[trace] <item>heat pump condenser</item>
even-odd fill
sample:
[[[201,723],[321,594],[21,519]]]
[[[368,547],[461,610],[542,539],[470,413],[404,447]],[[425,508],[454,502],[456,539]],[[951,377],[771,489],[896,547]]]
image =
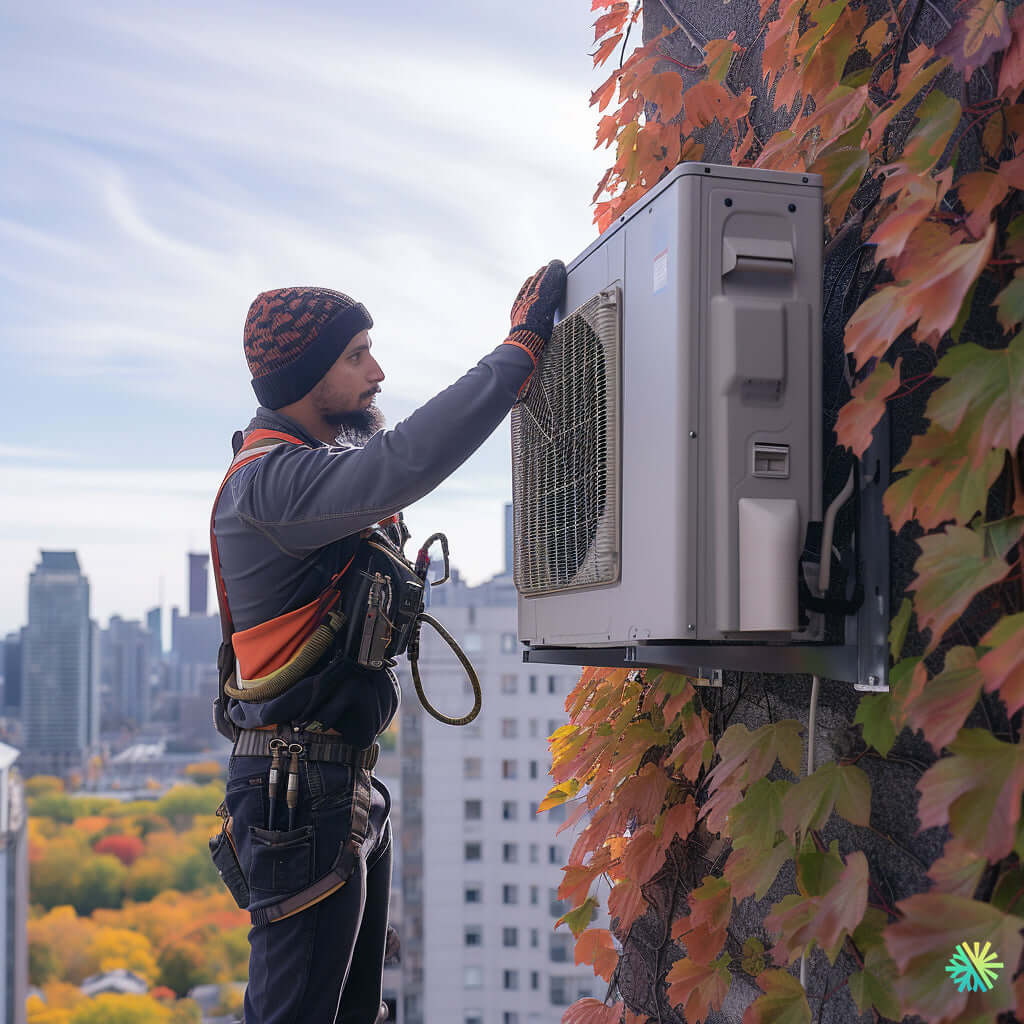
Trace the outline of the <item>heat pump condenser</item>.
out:
[[[520,640],[534,646],[591,647],[663,643],[788,641],[799,633],[798,564],[808,522],[821,519],[821,317],[823,220],[820,176],[690,163],[677,166],[569,265],[565,306],[526,395],[512,414],[514,554]]]

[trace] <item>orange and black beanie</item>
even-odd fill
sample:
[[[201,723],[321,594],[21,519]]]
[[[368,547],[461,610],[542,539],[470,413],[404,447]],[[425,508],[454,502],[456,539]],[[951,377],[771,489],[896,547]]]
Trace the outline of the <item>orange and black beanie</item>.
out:
[[[258,401],[267,408],[278,409],[300,399],[313,388],[342,353],[354,335],[373,326],[372,318],[363,305],[345,294],[330,289],[314,287],[290,287],[261,292],[250,306],[245,323],[243,341],[245,354],[252,376],[252,385]]]

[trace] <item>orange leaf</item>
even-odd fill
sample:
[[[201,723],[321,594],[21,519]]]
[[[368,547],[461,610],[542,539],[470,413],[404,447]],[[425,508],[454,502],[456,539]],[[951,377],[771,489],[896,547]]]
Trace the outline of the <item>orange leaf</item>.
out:
[[[681,76],[676,71],[667,71],[650,75],[643,83],[642,90],[647,101],[657,106],[660,119],[666,124],[676,117],[682,109],[683,103],[683,84]]]
[[[732,980],[728,966],[730,959],[728,954],[710,964],[698,963],[686,957],[676,961],[666,976],[668,1000],[672,1006],[681,1009],[686,1019],[692,1021],[703,1021],[709,1014],[720,1010]]]
[[[952,742],[977,702],[985,679],[978,670],[975,649],[958,645],[947,652],[942,672],[930,679],[918,697],[907,704],[906,723],[914,730],[920,730],[937,753]]]
[[[971,234],[976,238],[982,235],[990,222],[993,209],[1003,200],[1011,186],[1005,174],[982,171],[975,171],[964,175],[957,184],[960,199],[968,213],[966,225]]]
[[[618,81],[618,73],[613,73],[608,79],[591,94],[590,105],[598,105],[599,111],[603,111],[608,105],[615,93],[616,86]]]
[[[884,415],[887,401],[900,387],[900,358],[894,366],[881,361],[869,376],[855,385],[852,396],[841,409],[835,428],[839,443],[847,446],[858,458],[871,445],[874,429]]]
[[[1018,7],[1011,16],[1010,23],[1012,38],[1010,45],[1004,54],[999,76],[998,91],[999,96],[1009,96],[1016,93],[1024,82],[1024,8]]]
[[[870,238],[870,242],[876,246],[875,253],[875,260],[890,259],[901,254],[911,234],[934,208],[934,199],[919,199],[902,206],[895,212],[885,217]]]
[[[985,679],[985,691],[998,692],[1011,716],[1024,706],[1024,645],[1019,641],[1024,632],[1024,612],[1004,618],[982,638],[981,645],[990,648],[978,662],[978,667]]]
[[[872,149],[877,149],[882,143],[885,130],[894,118],[943,70],[949,65],[948,59],[942,58],[925,67],[926,62],[934,56],[934,50],[925,44],[921,44],[910,53],[908,62],[900,71],[896,89],[893,94],[895,98],[893,104],[876,116],[870,126]]]
[[[664,770],[660,766],[649,763],[643,767],[637,775],[627,780],[616,793],[614,801],[631,815],[635,814],[639,825],[652,822],[660,814],[669,783]]]
[[[647,904],[642,894],[640,886],[633,880],[627,878],[617,883],[612,889],[608,898],[608,908],[611,916],[618,919],[616,928],[621,934],[626,934],[636,919],[646,912]]]
[[[654,833],[653,825],[646,825],[629,837],[622,858],[622,867],[627,876],[641,884],[645,884],[653,878],[664,864],[665,856],[663,844]]]
[[[578,1001],[570,1006],[564,1013],[562,1019],[562,1024],[619,1024],[623,1010],[623,1003],[620,1001],[609,1007],[596,999],[586,998]]]
[[[593,55],[594,62],[593,65],[595,68],[604,63],[614,51],[622,38],[623,33],[620,32],[603,41]]]
[[[588,929],[581,934],[575,943],[575,961],[577,965],[584,963],[592,965],[596,976],[601,976],[606,981],[610,981],[612,973],[617,965],[619,957],[611,932],[605,929]]]
[[[710,963],[721,951],[724,944],[733,903],[730,885],[726,879],[709,876],[704,877],[701,885],[692,891],[687,898],[690,911],[689,915],[677,919],[672,928],[672,939],[683,940],[690,959],[703,964]]]
[[[629,15],[629,2],[615,2],[610,11],[600,16],[594,23],[595,31],[594,41],[596,42],[609,32],[622,29]]]

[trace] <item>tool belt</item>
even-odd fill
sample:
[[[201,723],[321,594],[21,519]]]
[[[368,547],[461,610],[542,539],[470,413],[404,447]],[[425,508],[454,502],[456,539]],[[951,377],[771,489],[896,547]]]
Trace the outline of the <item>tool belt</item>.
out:
[[[271,756],[273,749],[271,745],[277,739],[303,744],[306,760],[352,765],[357,768],[371,771],[379,757],[379,745],[375,743],[370,748],[358,748],[334,739],[325,733],[303,731],[280,726],[274,729],[241,730],[232,750],[232,756]]]

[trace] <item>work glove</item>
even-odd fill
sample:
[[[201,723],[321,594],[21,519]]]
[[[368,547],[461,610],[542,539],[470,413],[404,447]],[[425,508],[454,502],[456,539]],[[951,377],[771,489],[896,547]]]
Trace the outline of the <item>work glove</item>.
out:
[[[504,343],[516,345],[529,353],[536,368],[543,347],[550,339],[553,329],[554,313],[564,298],[566,283],[566,267],[560,260],[553,260],[545,267],[541,268],[524,282],[513,304],[511,312],[511,330]]]

